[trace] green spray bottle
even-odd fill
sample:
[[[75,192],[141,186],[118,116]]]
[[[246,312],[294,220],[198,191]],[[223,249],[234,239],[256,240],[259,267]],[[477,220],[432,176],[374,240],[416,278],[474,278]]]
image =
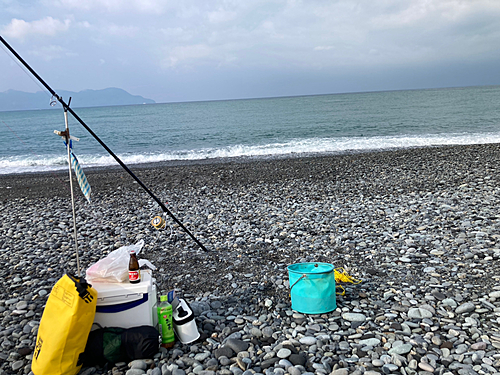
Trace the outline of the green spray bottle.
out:
[[[172,305],[168,301],[168,296],[167,295],[163,296],[160,296],[160,303],[157,308],[158,315],[159,331],[161,335],[162,342],[161,346],[165,348],[169,348],[173,347],[175,338],[173,329],[172,320]]]

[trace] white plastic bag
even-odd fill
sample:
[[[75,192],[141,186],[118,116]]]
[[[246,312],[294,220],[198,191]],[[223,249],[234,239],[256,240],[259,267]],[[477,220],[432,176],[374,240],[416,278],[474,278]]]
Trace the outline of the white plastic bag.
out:
[[[111,252],[104,258],[90,266],[86,271],[86,278],[88,282],[124,282],[128,280],[128,269],[130,257],[130,251],[135,250],[136,254],[139,254],[145,242],[141,240],[134,245],[124,246]],[[143,259],[139,259],[139,265],[141,266],[146,265],[153,270],[157,269],[147,260]]]

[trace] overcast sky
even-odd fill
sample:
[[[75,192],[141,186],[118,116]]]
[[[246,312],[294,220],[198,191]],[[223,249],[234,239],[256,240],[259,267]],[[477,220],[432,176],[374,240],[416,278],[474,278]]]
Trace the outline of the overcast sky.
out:
[[[423,88],[500,84],[500,0],[289,0],[254,1],[250,0],[43,0],[39,1],[0,0],[0,33],[53,88],[74,91],[115,87],[161,102],[223,99]],[[4,51],[0,51],[0,91],[11,89],[34,92],[41,90]]]

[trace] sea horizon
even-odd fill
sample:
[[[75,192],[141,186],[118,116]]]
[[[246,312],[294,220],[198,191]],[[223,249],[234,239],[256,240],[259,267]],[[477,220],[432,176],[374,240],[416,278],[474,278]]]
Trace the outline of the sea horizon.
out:
[[[79,108],[75,111],[96,134],[128,165],[175,161],[206,160],[246,157],[250,158],[289,157],[350,152],[378,151],[401,148],[494,143],[500,142],[500,112],[496,105],[500,99],[500,85],[398,90],[238,99],[163,103],[119,106]],[[12,174],[67,169],[65,148],[60,139],[52,131],[64,129],[63,111],[44,110],[6,111],[0,113],[0,174]],[[81,140],[74,143],[74,151],[84,168],[117,165],[116,161],[69,115],[70,132]]]

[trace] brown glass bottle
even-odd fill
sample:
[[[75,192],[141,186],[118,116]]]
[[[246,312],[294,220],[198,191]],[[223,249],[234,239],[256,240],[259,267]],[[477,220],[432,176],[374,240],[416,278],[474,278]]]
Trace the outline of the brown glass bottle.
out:
[[[139,265],[136,254],[134,250],[130,251],[129,272],[129,282],[132,283],[139,283],[140,281],[140,272]]]

